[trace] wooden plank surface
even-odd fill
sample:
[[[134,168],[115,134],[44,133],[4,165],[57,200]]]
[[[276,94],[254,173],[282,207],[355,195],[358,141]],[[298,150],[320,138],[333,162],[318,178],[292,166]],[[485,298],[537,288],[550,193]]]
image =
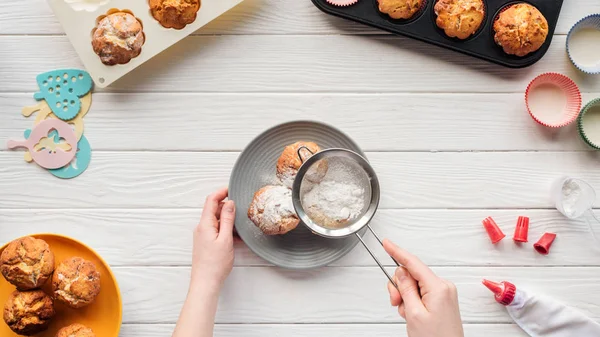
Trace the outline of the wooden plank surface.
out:
[[[584,102],[600,96],[600,81],[575,71],[565,53],[565,35],[577,19],[600,10],[598,0],[566,1],[550,50],[541,62],[524,70],[506,69],[456,53],[323,14],[307,0],[246,0],[243,4],[133,72],[105,91],[95,92],[91,111],[86,118],[86,134],[94,150],[91,168],[76,180],[58,180],[34,165],[24,164],[21,153],[0,149],[0,242],[36,232],[54,232],[72,236],[93,246],[113,267],[123,292],[125,317],[121,337],[170,337],[187,289],[191,259],[191,232],[200,215],[205,195],[226,184],[235,159],[251,139],[270,126],[296,119],[313,119],[334,125],[354,138],[366,151],[380,178],[383,189],[381,209],[372,223],[378,232],[418,255],[441,276],[456,282],[467,337],[525,336],[480,283],[481,279],[508,280],[541,293],[546,293],[600,321],[600,247],[593,244],[585,221],[568,221],[554,209],[549,190],[553,181],[565,174],[579,176],[600,187],[599,157],[580,142],[573,126],[551,133],[533,123],[525,111],[523,93],[529,81],[542,72],[559,72],[571,76],[582,89]],[[406,336],[405,325],[388,303],[384,276],[361,246],[330,267],[307,272],[287,271],[270,266],[237,241],[235,268],[221,296],[215,337],[277,337]],[[79,59],[44,0],[0,0],[0,142],[21,135],[33,122],[20,116],[22,106],[34,104],[35,74],[62,67],[82,67]],[[508,236],[501,244],[492,247],[481,225],[481,218],[492,215]],[[531,216],[530,243],[518,247],[510,239],[518,215]],[[534,253],[530,245],[546,230],[559,234],[549,257]],[[392,263],[369,234],[366,239],[390,268]]]
[[[312,35],[331,34],[381,34],[381,31],[326,15],[320,11],[309,1],[287,0],[245,0],[242,4],[198,31],[197,34],[213,35],[232,34],[306,34]],[[0,3],[0,34],[63,34],[63,31],[45,0],[29,0],[26,7],[20,0],[5,0]],[[595,0],[578,0],[576,5],[564,4],[556,31],[557,34],[565,34],[577,20],[591,13],[600,12],[600,4]]]
[[[594,242],[584,221],[569,221],[556,211],[544,210],[380,210],[371,224],[381,237],[388,238],[417,255],[427,264],[438,266],[549,266],[598,266],[600,250]],[[176,209],[152,210],[92,209],[70,210],[3,210],[0,214],[0,238],[8,239],[33,233],[49,232],[60,233],[78,238],[97,250],[113,266],[186,266],[191,264],[192,232],[201,214],[201,209],[180,210]],[[235,244],[236,266],[265,266],[270,265],[252,253],[243,242],[239,241]],[[333,266],[372,266],[374,262],[362,246],[358,246]],[[493,216],[508,237],[495,247],[491,244],[480,222],[488,216]],[[515,245],[511,239],[518,215],[525,215],[531,218],[529,244]],[[545,232],[553,232],[559,235],[550,255],[542,256],[533,251],[532,244]],[[367,234],[366,239],[382,262],[390,266],[394,263],[384,253],[373,236]],[[108,235],[112,240],[105,240]]]
[[[554,181],[563,175],[580,176],[595,185],[600,184],[597,153],[586,152],[368,152],[367,155],[378,175],[382,187],[381,208],[449,208],[458,209],[481,208],[554,208],[550,192]],[[22,152],[0,152],[0,183],[4,188],[0,190],[0,209],[18,208],[197,208],[202,205],[204,196],[216,189],[228,185],[230,172],[238,156],[236,152],[114,152],[97,151],[93,155],[93,164],[84,175],[72,180],[62,182],[35,165],[25,165]]]
[[[388,337],[392,336],[401,337],[407,337],[405,324],[397,324],[275,324],[244,325],[232,324],[217,324],[215,330],[215,337],[280,337],[284,336],[305,337],[323,336],[334,337]],[[529,336],[514,324],[477,324],[465,326],[465,337],[480,337],[484,335],[488,337],[524,337]],[[138,324],[125,324],[121,332],[121,336],[142,337],[170,337],[174,328],[173,324],[154,324],[150,325]]]
[[[517,150],[536,151],[590,151],[577,134],[575,124],[557,133],[544,132],[527,113],[523,93],[505,94],[231,94],[201,94],[187,93],[174,95],[172,99],[148,93],[132,93],[112,94],[100,93],[93,96],[93,107],[85,119],[85,135],[93,144],[94,151],[108,150],[129,151],[183,151],[240,151],[255,137],[269,127],[296,119],[318,120],[339,128],[350,136],[366,151],[513,151]],[[6,113],[5,123],[0,124],[0,140],[19,136],[24,129],[32,127],[33,119],[23,118],[20,113],[23,106],[36,104],[31,94],[0,94],[0,104]],[[600,93],[583,93],[584,102],[600,96]]]
[[[395,308],[390,307],[385,275],[376,267],[332,267],[309,271],[290,271],[272,267],[236,267],[228,279],[223,291],[216,320],[220,323],[392,323],[401,321]],[[600,308],[597,304],[600,300],[600,269],[593,267],[503,268],[476,267],[466,268],[437,267],[433,270],[439,275],[454,282],[458,288],[463,322],[471,323],[508,323],[512,322],[505,309],[495,301],[489,290],[481,284],[482,277],[499,280],[508,279],[524,288],[529,288],[540,293],[548,294],[568,305],[576,307],[594,320],[600,319]],[[125,323],[174,323],[187,292],[190,271],[188,267],[126,268],[114,268],[123,294]]]
[[[388,36],[288,36],[231,35],[227,36],[194,36],[188,38],[139,67],[112,85],[107,91],[156,92],[163,96],[165,92],[325,92],[361,93],[444,92],[523,93],[531,80],[542,72],[559,72],[573,77],[585,92],[600,92],[600,81],[582,75],[570,62],[565,52],[565,36],[556,36],[545,58],[533,66],[523,69],[509,69],[407,38]],[[0,71],[0,92],[33,92],[38,90],[34,76],[47,70],[65,67],[82,67],[66,36],[0,36],[0,58],[4,61]],[[46,53],[43,58],[38,57],[40,50],[60,50],[60,53]],[[352,49],[351,53],[339,52]],[[472,109],[483,109],[477,105]],[[238,57],[242,50],[243,58]]]

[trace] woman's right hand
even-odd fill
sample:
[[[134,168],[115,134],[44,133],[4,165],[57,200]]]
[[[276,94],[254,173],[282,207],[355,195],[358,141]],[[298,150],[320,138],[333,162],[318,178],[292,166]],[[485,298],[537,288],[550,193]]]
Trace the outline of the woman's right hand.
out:
[[[404,267],[397,268],[394,277],[398,289],[388,282],[388,289],[392,306],[398,307],[399,314],[407,320],[407,332],[409,337],[464,337],[464,333],[459,309],[457,289],[454,284],[435,275],[432,270],[415,256],[400,248],[388,240],[383,240],[384,247],[388,254]]]

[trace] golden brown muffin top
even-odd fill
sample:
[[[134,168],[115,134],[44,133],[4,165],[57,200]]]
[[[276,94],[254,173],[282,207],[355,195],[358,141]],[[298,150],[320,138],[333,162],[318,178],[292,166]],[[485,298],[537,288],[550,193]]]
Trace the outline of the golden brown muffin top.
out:
[[[524,3],[520,3],[508,7],[500,13],[497,19],[494,23],[495,39],[496,43],[501,46],[506,53],[518,56],[524,56],[539,49],[545,43],[549,30],[548,22],[541,12],[534,6]]]
[[[129,13],[123,12],[117,12],[108,15],[99,21],[97,26],[93,34],[92,45],[95,52],[99,55],[102,62],[108,65],[123,64],[128,62],[134,57],[138,56],[145,41],[142,25],[139,20]]]
[[[7,280],[21,290],[27,290],[41,287],[51,275],[54,269],[54,255],[50,250],[49,245],[43,240],[30,237],[24,237],[13,241],[5,248],[0,257],[0,271]]]
[[[100,274],[97,270],[93,262],[85,260],[80,257],[73,257],[62,262],[56,269],[52,280],[53,290],[56,298],[75,308],[80,308],[93,302],[100,291]]]
[[[293,144],[286,146],[278,160],[277,165],[277,176],[282,182],[286,186],[290,188],[292,187],[293,182],[298,170],[304,161],[312,156],[311,151],[313,154],[320,151],[320,147],[316,143],[312,142],[299,141]],[[298,151],[303,146],[309,149],[310,152],[304,149],[299,152],[302,156],[302,161],[299,156]]]
[[[420,10],[423,5],[423,0],[378,0],[379,11],[383,13],[388,14],[391,18],[396,19],[410,19]]]
[[[96,337],[92,329],[85,326],[81,324],[76,323],[63,328],[59,330],[55,337]]]
[[[30,335],[45,330],[50,321],[55,315],[52,299],[41,290],[32,290],[23,292],[17,291],[13,292],[9,297],[4,307],[3,318],[7,325],[16,333],[24,335]]]
[[[266,235],[275,235],[284,234],[296,228],[299,223],[299,220],[295,212],[292,202],[291,190],[283,186],[273,186],[269,185],[262,188],[256,192],[248,210],[248,216],[253,223],[263,231]]]
[[[197,13],[201,5],[201,0],[150,0],[150,6],[152,15],[163,27],[168,28],[183,29],[186,25],[195,21]]]
[[[438,0],[434,8],[435,13],[437,16],[436,23],[439,28],[444,30],[446,36],[462,39],[466,39],[476,33],[483,23],[485,16],[485,6],[482,0]]]

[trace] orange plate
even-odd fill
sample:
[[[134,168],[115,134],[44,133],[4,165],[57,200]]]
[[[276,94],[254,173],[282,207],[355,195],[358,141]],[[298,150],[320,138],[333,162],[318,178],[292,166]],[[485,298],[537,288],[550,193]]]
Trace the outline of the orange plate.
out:
[[[54,234],[38,234],[30,236],[45,240],[54,254],[57,265],[69,257],[78,256],[93,262],[96,266],[101,275],[101,292],[91,305],[81,309],[72,309],[58,302],[55,302],[56,315],[50,325],[48,330],[34,336],[41,337],[54,337],[61,328],[74,323],[79,323],[91,328],[98,337],[118,337],[122,319],[122,302],[118,284],[107,263],[95,252],[90,248],[82,243],[71,238]],[[0,308],[3,308],[8,297],[16,288],[0,276]],[[0,337],[17,337],[2,320],[0,324]],[[48,280],[42,289],[48,294],[51,294],[51,280]],[[0,248],[0,253],[5,249],[6,245]]]

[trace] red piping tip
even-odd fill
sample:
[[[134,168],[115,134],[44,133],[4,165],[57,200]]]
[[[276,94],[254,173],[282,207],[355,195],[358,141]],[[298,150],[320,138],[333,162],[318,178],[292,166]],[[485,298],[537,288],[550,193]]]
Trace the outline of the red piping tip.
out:
[[[494,244],[502,240],[505,236],[505,235],[493,219],[494,218],[488,217],[482,221],[484,227],[487,232],[489,237],[493,244]]]
[[[485,286],[495,294],[497,295],[501,295],[503,291],[503,287],[504,288],[501,283],[494,282],[486,279],[484,279],[482,283]]]
[[[556,237],[556,234],[552,233],[545,233],[539,240],[538,242],[534,244],[534,249],[538,252],[543,255],[548,255],[551,247]]]
[[[513,240],[517,242],[524,242],[522,243],[528,242],[528,238],[529,220],[531,220],[527,217],[519,216],[516,227],[514,235]]]

